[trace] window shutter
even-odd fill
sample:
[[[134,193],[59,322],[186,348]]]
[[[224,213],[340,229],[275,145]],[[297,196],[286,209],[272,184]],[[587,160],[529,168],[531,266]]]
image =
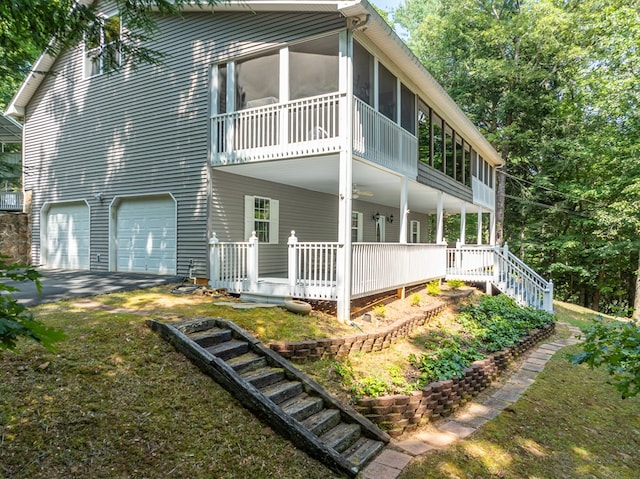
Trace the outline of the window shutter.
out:
[[[270,218],[269,241],[270,244],[279,244],[279,200],[270,199]]]
[[[254,196],[244,195],[244,236],[243,241],[248,241],[251,235],[255,228],[254,218],[255,210],[255,201]]]

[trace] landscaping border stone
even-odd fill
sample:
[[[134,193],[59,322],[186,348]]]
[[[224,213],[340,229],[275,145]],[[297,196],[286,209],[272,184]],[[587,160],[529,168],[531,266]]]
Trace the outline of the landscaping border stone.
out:
[[[446,417],[490,385],[493,380],[506,370],[510,362],[535,346],[538,342],[554,333],[556,323],[551,323],[540,329],[535,329],[513,346],[492,354],[484,359],[473,362],[469,367],[465,368],[463,377],[430,383],[421,390],[408,395],[396,395],[373,398],[362,398],[357,402],[356,409],[366,417],[386,430],[391,437],[398,437],[406,432],[410,432],[433,419]]]

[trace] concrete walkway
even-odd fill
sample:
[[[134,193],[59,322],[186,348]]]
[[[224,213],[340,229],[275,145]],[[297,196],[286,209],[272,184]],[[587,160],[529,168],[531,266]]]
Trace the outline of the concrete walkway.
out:
[[[541,344],[526,354],[523,362],[501,387],[483,401],[472,401],[464,406],[455,418],[447,418],[434,423],[434,429],[426,432],[415,432],[407,439],[392,443],[371,463],[358,475],[360,479],[396,479],[414,457],[429,453],[430,451],[445,449],[457,441],[468,437],[490,420],[496,417],[506,408],[518,401],[555,353],[566,346],[580,343],[580,329],[565,322],[557,322],[558,326],[567,326],[571,334],[569,339],[558,339]]]

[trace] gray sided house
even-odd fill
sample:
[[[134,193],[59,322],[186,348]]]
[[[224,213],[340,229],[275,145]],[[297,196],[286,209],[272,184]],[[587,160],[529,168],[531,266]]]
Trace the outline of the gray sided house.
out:
[[[550,286],[503,249],[494,247],[495,171],[502,159],[367,1],[299,2],[257,1],[224,3],[211,12],[189,7],[181,18],[161,17],[153,48],[166,53],[163,66],[142,66],[109,74],[94,54],[112,35],[123,32],[117,12],[105,4],[105,34],[54,57],[44,54],[34,69],[52,74],[30,74],[7,111],[24,122],[24,190],[32,193],[33,242],[32,261],[45,267],[172,274],[208,278],[211,285],[249,296],[293,297],[337,301],[339,319],[349,318],[350,299],[446,277],[491,283],[526,303],[549,310]],[[444,225],[455,214],[455,229]]]

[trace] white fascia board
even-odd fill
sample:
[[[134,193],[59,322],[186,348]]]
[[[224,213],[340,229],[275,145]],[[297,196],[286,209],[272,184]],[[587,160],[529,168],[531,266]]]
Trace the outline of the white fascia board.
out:
[[[18,117],[24,116],[26,106],[46,75],[50,72],[51,67],[55,61],[55,57],[51,56],[45,51],[35,63],[27,77],[23,82],[17,92],[11,100],[7,107],[6,114],[11,116]]]

